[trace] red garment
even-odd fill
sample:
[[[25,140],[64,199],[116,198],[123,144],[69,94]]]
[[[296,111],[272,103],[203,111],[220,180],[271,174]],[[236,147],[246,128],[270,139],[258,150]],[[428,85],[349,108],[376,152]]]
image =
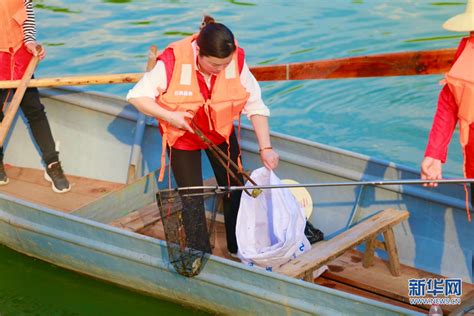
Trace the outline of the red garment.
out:
[[[201,130],[214,144],[218,145],[225,142],[225,138],[220,135],[215,131],[211,131],[210,128],[208,119],[203,107],[201,107],[194,117],[194,120]],[[187,132],[183,136],[179,138],[173,146],[173,148],[183,150],[191,150],[206,149],[207,147],[197,135]],[[163,61],[166,71],[168,86],[171,79],[173,73],[175,62],[175,57],[171,48],[167,48],[163,52],[157,59]],[[198,70],[196,72],[201,93],[205,100],[209,99],[215,82],[216,76],[211,76],[211,85],[210,90],[207,86],[203,76]],[[243,69],[245,53],[239,46],[238,51],[238,67],[240,73]],[[161,127],[160,130],[162,132]]]
[[[14,53],[10,52],[0,52],[0,80],[17,80],[21,79],[32,57],[32,55],[26,48],[24,44]]]
[[[441,160],[445,164],[447,157],[448,146],[451,139],[458,120],[457,111],[458,113],[458,107],[448,85],[445,85],[441,91],[438,100],[437,110],[434,118],[425,153],[425,157],[430,157]],[[474,124],[470,125],[469,141],[465,148],[466,177],[470,178],[474,177]],[[466,45],[468,38],[463,38],[459,44],[453,64],[462,53]]]

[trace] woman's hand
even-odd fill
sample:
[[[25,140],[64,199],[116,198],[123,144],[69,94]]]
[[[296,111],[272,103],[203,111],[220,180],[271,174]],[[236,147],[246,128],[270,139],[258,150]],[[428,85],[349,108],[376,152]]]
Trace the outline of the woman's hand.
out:
[[[46,53],[44,47],[39,45],[37,42],[31,41],[25,44],[26,49],[34,56],[39,56],[40,60],[43,60],[45,57]],[[40,51],[38,53],[37,48],[38,47],[40,47]]]
[[[421,165],[421,178],[424,180],[438,180],[442,179],[442,162],[438,159],[437,159],[430,157],[425,157],[422,162]],[[439,185],[436,183],[429,183],[427,184],[423,184],[423,186],[436,187]]]
[[[268,148],[266,149],[262,149],[260,152],[260,157],[263,164],[266,168],[272,170],[277,168],[279,160],[279,155],[272,149]]]
[[[176,128],[180,129],[185,130],[191,133],[195,133],[191,127],[188,122],[188,120],[192,120],[193,116],[192,114],[188,112],[178,111],[172,112],[170,111],[167,116],[166,121],[171,125]]]

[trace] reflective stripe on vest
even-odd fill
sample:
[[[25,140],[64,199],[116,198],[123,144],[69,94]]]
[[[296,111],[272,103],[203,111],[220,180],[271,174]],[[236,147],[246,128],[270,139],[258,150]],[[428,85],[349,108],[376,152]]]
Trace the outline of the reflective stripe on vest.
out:
[[[175,63],[172,76],[166,92],[158,96],[157,101],[161,106],[168,110],[175,111],[188,111],[195,114],[201,106],[205,106],[205,111],[209,119],[210,129],[217,132],[226,139],[228,139],[232,130],[234,120],[239,118],[243,108],[248,99],[249,94],[242,85],[240,81],[240,74],[238,68],[238,55],[237,50],[234,52],[232,60],[226,68],[218,74],[209,100],[205,100],[201,93],[196,73],[195,58],[192,43],[196,38],[196,34],[176,42],[170,45],[173,51],[175,58]],[[171,126],[166,122],[160,122],[168,142],[171,147],[185,132]]]
[[[446,75],[446,81],[453,95],[458,108],[458,116],[460,123],[460,142],[464,150],[469,140],[469,125],[474,122],[474,43],[474,39],[472,36],[467,42],[465,48],[455,63]],[[465,167],[463,172],[466,173]],[[466,158],[464,154],[464,161]]]
[[[20,48],[22,44],[24,36],[22,26],[27,17],[27,15],[23,0],[1,0],[0,3],[0,51],[7,52],[14,52]]]

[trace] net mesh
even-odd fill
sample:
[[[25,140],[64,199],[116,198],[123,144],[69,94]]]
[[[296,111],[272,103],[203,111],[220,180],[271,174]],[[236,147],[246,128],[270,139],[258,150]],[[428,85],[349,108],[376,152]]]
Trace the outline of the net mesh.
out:
[[[157,201],[163,224],[170,262],[178,273],[187,277],[191,277],[199,274],[207,261],[214,245],[214,226],[216,215],[216,198],[214,194],[205,199],[203,195],[195,195],[203,192],[198,190],[190,190],[177,192],[170,190],[164,190],[157,193]]]

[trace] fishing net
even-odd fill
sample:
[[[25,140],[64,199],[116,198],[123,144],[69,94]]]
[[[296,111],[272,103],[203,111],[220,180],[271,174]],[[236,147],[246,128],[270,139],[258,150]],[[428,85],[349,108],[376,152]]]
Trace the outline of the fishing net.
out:
[[[215,195],[211,195],[205,198],[200,190],[189,190],[177,192],[170,190],[165,190],[157,192],[157,200],[163,224],[170,262],[178,273],[187,277],[191,277],[199,274],[207,261],[214,245],[214,226],[216,215],[216,199]]]

